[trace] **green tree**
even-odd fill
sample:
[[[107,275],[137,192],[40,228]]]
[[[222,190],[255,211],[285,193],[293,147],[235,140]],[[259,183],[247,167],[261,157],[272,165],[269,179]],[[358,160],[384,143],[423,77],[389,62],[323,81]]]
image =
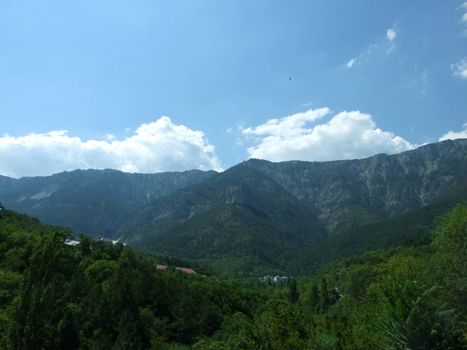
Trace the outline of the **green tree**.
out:
[[[319,289],[319,308],[320,312],[325,312],[328,308],[330,304],[329,295],[326,278],[322,278],[320,282]]]
[[[288,286],[288,292],[287,297],[288,295],[288,300],[292,303],[297,303],[299,299],[299,293],[296,280],[295,278],[291,278],[289,281]]]
[[[271,299],[273,300],[268,301],[266,310],[262,314],[257,321],[258,323],[259,342],[262,348],[274,350],[300,350],[305,347],[306,331],[303,322],[304,318],[297,306],[284,301]]]
[[[318,287],[316,284],[313,284],[311,288],[310,295],[310,305],[313,312],[316,312],[319,308],[320,299]]]
[[[439,287],[433,286],[428,288],[419,286],[415,283],[410,281],[395,282],[392,288],[385,290],[383,299],[384,308],[379,315],[378,323],[384,335],[382,345],[386,347],[398,349],[455,349],[462,345],[462,332],[458,327],[458,319],[454,315],[454,310],[439,302]]]
[[[56,232],[36,244],[29,259],[29,268],[25,271],[23,286],[21,291],[19,304],[15,319],[15,325],[12,330],[12,342],[15,349],[57,349],[60,337],[58,333],[59,323],[63,316],[64,311],[62,306],[66,303],[64,299],[66,289],[65,284],[66,276],[74,272],[68,266],[67,256],[64,249],[65,234],[61,232]]]
[[[437,250],[435,258],[435,268],[437,271],[436,278],[442,281],[446,295],[454,304],[461,314],[467,315],[467,206],[460,205],[440,219],[440,223],[434,234],[433,245]]]

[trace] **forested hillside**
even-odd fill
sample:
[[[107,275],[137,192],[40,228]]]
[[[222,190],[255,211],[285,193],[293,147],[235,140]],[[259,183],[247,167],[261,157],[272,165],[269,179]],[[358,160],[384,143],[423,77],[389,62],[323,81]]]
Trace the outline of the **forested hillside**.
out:
[[[182,172],[172,172],[152,174],[132,174],[110,169],[104,170],[79,170],[42,177],[26,177],[19,179],[14,179],[0,176],[0,201],[10,209],[37,217],[45,223],[69,227],[78,232],[107,237],[111,238],[124,223],[139,212],[144,206],[183,187],[207,180],[216,172],[194,170]]]
[[[467,346],[466,308],[467,282],[467,206],[459,206],[440,219],[429,244],[415,248],[408,247],[368,253],[337,261],[306,277],[290,279],[286,285],[264,284],[254,280],[223,280],[213,277],[185,273],[171,269],[161,271],[156,269],[157,258],[143,255],[121,245],[110,245],[83,237],[77,246],[65,245],[65,239],[73,234],[68,230],[41,225],[38,221],[1,208],[0,213],[0,343],[2,349],[233,349],[367,349],[371,348],[394,349],[461,349]]]

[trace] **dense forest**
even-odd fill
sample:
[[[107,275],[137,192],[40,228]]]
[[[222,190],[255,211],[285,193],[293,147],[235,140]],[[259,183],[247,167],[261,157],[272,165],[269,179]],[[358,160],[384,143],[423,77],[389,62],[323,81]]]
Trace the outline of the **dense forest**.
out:
[[[286,284],[262,283],[255,279],[232,279],[186,273],[170,268],[163,271],[156,269],[158,258],[141,254],[120,244],[113,245],[83,237],[77,246],[66,245],[65,240],[74,234],[68,230],[40,224],[37,220],[0,208],[0,348],[5,349],[276,349],[459,349],[467,348],[467,207],[460,205],[439,219],[430,244],[371,252],[336,261],[307,276],[290,278]]]

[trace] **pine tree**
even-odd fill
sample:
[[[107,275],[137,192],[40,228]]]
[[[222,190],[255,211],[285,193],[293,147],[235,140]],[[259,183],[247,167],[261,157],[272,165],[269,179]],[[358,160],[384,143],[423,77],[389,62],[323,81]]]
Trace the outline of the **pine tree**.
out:
[[[296,280],[293,278],[292,277],[289,281],[288,286],[288,300],[292,303],[297,303],[299,299],[299,294]]]
[[[320,281],[319,296],[319,308],[320,312],[322,312],[326,311],[330,303],[329,298],[327,283],[325,278],[324,278]]]
[[[315,313],[317,311],[319,306],[320,300],[319,292],[318,287],[316,284],[313,284],[312,289],[311,287],[310,304],[312,309]]]

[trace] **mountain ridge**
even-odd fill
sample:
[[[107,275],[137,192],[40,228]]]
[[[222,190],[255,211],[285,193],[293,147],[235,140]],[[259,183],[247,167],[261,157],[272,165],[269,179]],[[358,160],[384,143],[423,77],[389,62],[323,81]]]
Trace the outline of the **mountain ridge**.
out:
[[[462,182],[467,176],[467,139],[453,141],[449,140],[438,143],[426,145],[416,149],[393,155],[380,154],[362,159],[319,162],[291,161],[276,163],[260,160],[250,160],[240,164],[246,166],[260,168],[264,173],[280,182],[286,189],[297,197],[316,204],[323,201],[331,204],[352,200],[355,205],[371,206],[379,216],[390,217],[417,206],[422,206],[427,204],[443,192],[447,186],[445,186],[442,171],[446,170],[446,164],[440,169],[433,163],[436,158],[446,158],[456,151],[457,155],[451,165],[451,174],[462,174]],[[414,163],[421,169],[426,168],[426,176],[436,177],[441,175],[440,180],[434,184],[427,181],[418,184],[419,189],[411,189],[407,193],[407,188],[403,188],[398,191],[400,195],[396,198],[390,196],[395,193],[388,193],[384,185],[388,185],[388,180],[393,182],[422,176],[416,173],[417,167],[409,165]],[[325,193],[317,193],[316,186],[324,187],[339,193],[340,197],[330,196]],[[288,174],[281,174],[281,168],[288,168]],[[326,176],[335,176],[331,181],[327,181]],[[327,214],[324,209],[321,216],[326,218]],[[360,197],[368,192],[368,198]],[[393,209],[386,204],[393,204]],[[371,217],[375,213],[368,212]]]
[[[363,226],[397,217],[406,213],[429,205],[451,190],[467,182],[467,139],[450,140],[423,146],[413,150],[393,155],[381,154],[362,159],[321,162],[291,161],[275,163],[263,160],[251,159],[220,173],[195,171],[152,174],[128,174],[111,170],[93,170],[64,173],[49,177],[18,179],[0,178],[0,199],[7,207],[37,216],[47,223],[71,227],[76,231],[122,239],[131,245],[154,253],[213,262],[224,268],[228,262],[241,270],[249,269],[253,263],[279,271],[287,269],[300,252],[313,252],[310,248]]]
[[[147,206],[144,215],[139,215],[134,225],[125,226],[117,234],[131,244],[151,251],[193,259],[228,260],[240,253],[245,253],[247,266],[253,260],[280,270],[291,264],[297,253],[323,241],[326,236],[333,237],[357,227],[392,218],[412,210],[426,206],[451,189],[465,182],[467,178],[467,140],[428,145],[416,150],[396,155],[381,155],[359,160],[324,162],[309,162],[297,161],[274,163],[261,160],[248,160],[214,176],[207,181],[182,188],[156,202]],[[238,238],[243,236],[243,241],[250,241],[258,249],[252,252],[249,247],[238,247]],[[233,203],[238,217],[229,215]],[[297,218],[287,223],[286,216]],[[276,242],[273,249],[269,245],[270,240]],[[270,236],[262,231],[266,226]],[[225,217],[220,223],[219,217]]]
[[[69,227],[78,232],[111,237],[117,228],[137,210],[154,199],[166,195],[179,188],[208,178],[213,175],[214,171],[205,172],[197,170],[151,174],[132,174],[110,169],[104,170],[77,170],[69,172],[65,172],[43,177],[27,177],[19,179],[3,178],[3,184],[8,184],[9,188],[1,183],[0,198],[5,205],[14,210],[40,218],[45,223]]]

